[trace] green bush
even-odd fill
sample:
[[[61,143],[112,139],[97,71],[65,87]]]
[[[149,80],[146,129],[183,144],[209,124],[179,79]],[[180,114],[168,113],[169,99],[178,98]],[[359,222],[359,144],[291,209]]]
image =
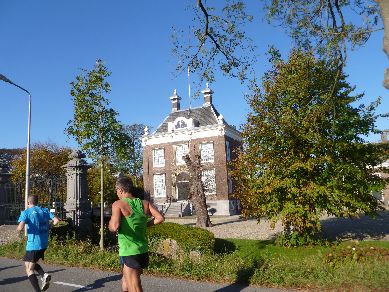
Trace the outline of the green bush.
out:
[[[116,231],[115,233],[109,231],[108,225],[108,221],[104,219],[103,234],[104,246],[109,248],[110,249],[114,249],[118,244],[117,235]],[[101,232],[101,227],[100,222],[97,222],[92,224],[92,233],[90,237],[92,245],[93,244],[99,245]]]
[[[70,221],[66,220],[62,221],[61,221],[56,225],[52,226],[52,227],[50,230],[50,237],[53,238],[55,237],[59,239],[65,239],[69,235]]]
[[[119,272],[120,270],[120,266],[117,252],[113,252],[106,250],[101,251],[98,245],[94,245],[88,240],[78,240],[73,236],[60,241],[53,239],[50,240],[49,247],[45,254],[45,262],[82,267],[86,267],[95,268]]]
[[[186,251],[190,251],[195,250],[203,252],[212,252],[214,249],[215,241],[214,234],[205,229],[182,225],[168,222],[148,228],[147,233],[150,246],[151,247],[165,239],[171,239],[176,240],[178,244],[182,249]]]

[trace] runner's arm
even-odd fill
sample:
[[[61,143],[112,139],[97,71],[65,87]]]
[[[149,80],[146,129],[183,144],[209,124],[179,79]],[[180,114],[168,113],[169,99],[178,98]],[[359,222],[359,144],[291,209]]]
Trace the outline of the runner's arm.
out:
[[[18,232],[21,232],[25,227],[26,221],[28,217],[27,216],[26,212],[24,211],[22,211],[20,217],[19,215],[18,224],[19,222],[17,229]]]
[[[25,225],[25,223],[26,222],[22,221],[18,224],[17,229],[17,231],[20,232],[24,229]]]
[[[114,203],[112,206],[112,213],[111,218],[109,222],[109,230],[112,232],[117,232],[120,224],[121,215],[121,211],[120,207],[116,204]]]
[[[149,221],[148,222],[147,226],[149,227],[154,225],[161,224],[165,219],[164,217],[153,204],[149,203],[149,209],[150,213],[153,218]]]

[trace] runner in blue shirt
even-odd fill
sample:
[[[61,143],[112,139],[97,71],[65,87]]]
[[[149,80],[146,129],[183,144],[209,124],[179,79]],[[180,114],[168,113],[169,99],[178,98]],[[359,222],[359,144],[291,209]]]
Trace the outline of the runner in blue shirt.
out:
[[[30,195],[28,198],[28,207],[26,210],[22,211],[18,221],[17,231],[22,232],[26,224],[27,228],[27,237],[26,252],[23,258],[25,264],[27,275],[35,291],[44,291],[48,289],[52,275],[45,273],[41,266],[37,263],[40,258],[44,260],[44,253],[48,246],[49,226],[49,221],[52,220],[54,225],[59,222],[59,218],[52,213],[50,213],[48,209],[37,206],[38,202],[38,196]],[[37,277],[34,271],[37,271],[41,277],[42,282],[42,286],[40,289]]]

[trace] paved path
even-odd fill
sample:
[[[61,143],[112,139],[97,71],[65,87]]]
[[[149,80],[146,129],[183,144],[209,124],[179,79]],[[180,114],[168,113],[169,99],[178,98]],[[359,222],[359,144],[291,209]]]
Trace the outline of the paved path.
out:
[[[95,270],[42,264],[43,268],[52,275],[51,285],[48,291],[55,291],[59,292],[70,291],[76,292],[87,291],[120,291],[120,283],[121,275],[119,274]],[[210,291],[225,292],[238,291],[251,292],[255,291],[262,292],[283,292],[288,291],[278,289],[242,286],[234,284],[230,285],[226,284],[216,284],[166,278],[162,278],[150,276],[142,276],[142,283],[145,292],[181,291],[190,292],[197,292]],[[24,265],[22,261],[4,258],[0,257],[0,291],[4,292],[27,291],[31,291],[31,287],[24,270]]]
[[[353,219],[347,218],[336,218],[332,216],[322,216],[321,219],[322,228],[326,238],[331,239],[347,240],[351,239],[364,240],[389,240],[389,210],[379,212],[377,217],[373,218],[366,216],[361,216]],[[215,234],[216,238],[238,238],[264,240],[273,239],[284,229],[280,222],[277,222],[274,229],[272,229],[269,220],[261,219],[259,223],[256,219],[243,220],[238,215],[226,217],[211,217],[211,221],[215,226],[206,228]],[[184,217],[180,218],[167,218],[166,222],[173,222],[186,225],[195,226],[196,222],[196,217]]]
[[[321,221],[323,231],[327,238],[332,239],[346,240],[350,239],[365,240],[389,240],[389,210],[380,212],[375,219],[365,216],[353,219],[322,216]],[[264,240],[274,239],[284,228],[279,221],[272,229],[270,222],[264,219],[259,222],[255,219],[243,220],[237,215],[235,216],[221,217],[211,216],[211,220],[214,226],[207,228],[210,231],[218,238],[238,238]],[[17,240],[16,225],[0,225],[0,245],[10,241]],[[167,218],[165,222],[173,222],[186,225],[195,226],[196,222],[196,217],[185,217],[181,218]]]

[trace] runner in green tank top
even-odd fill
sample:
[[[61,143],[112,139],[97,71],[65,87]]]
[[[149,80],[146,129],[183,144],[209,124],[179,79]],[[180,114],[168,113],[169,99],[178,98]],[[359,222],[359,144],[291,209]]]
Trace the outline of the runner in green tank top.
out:
[[[116,191],[119,199],[112,206],[112,215],[109,224],[109,230],[113,232],[118,232],[119,253],[123,276],[122,279],[122,291],[142,291],[140,275],[142,273],[142,269],[147,267],[149,258],[148,255],[148,247],[146,233],[147,227],[162,223],[164,218],[155,207],[146,200],[142,200],[133,196],[133,185],[130,177],[120,176],[116,182]]]
[[[144,212],[142,201],[138,198],[133,199],[127,198],[123,198],[122,200],[129,204],[132,212],[130,216],[121,218],[120,226],[118,232],[119,256],[124,256],[135,255],[145,253],[148,251],[148,247],[147,243],[146,232],[148,217]]]

